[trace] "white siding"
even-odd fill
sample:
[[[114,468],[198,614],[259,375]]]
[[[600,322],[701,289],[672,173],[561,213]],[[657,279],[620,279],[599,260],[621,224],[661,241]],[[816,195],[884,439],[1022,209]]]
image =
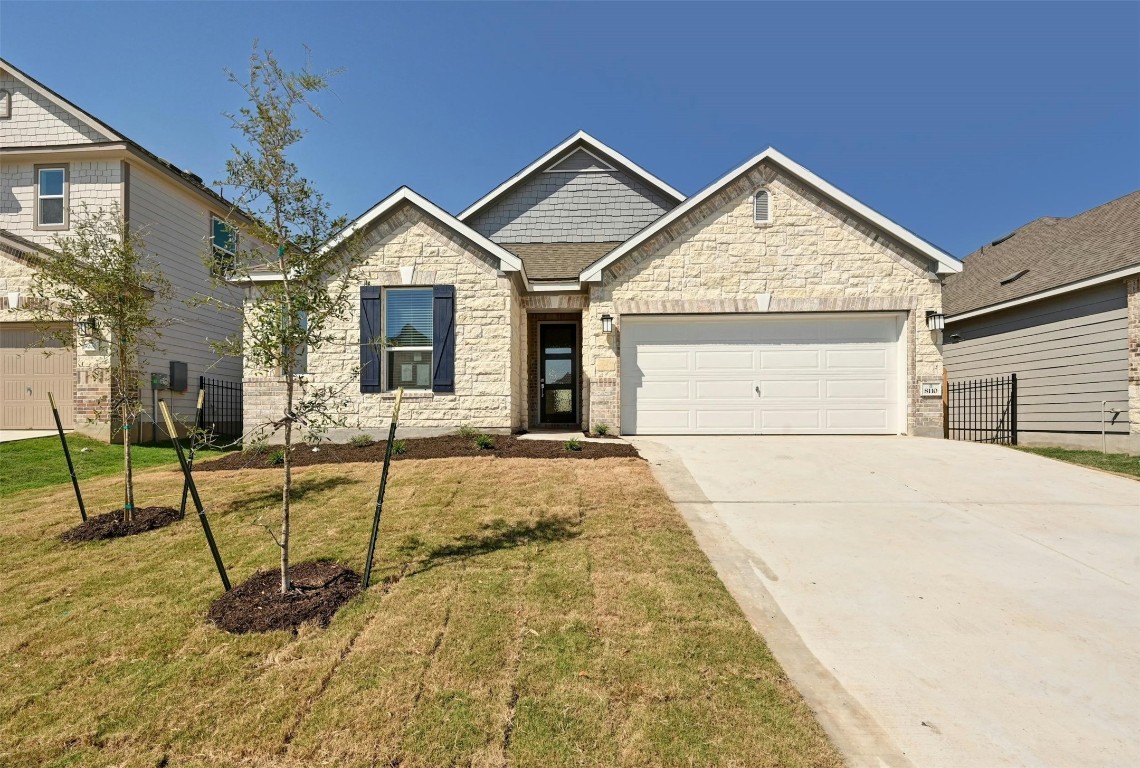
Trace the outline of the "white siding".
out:
[[[218,359],[209,342],[240,334],[240,307],[243,293],[238,289],[210,286],[208,271],[203,261],[210,224],[211,209],[196,196],[175,186],[138,163],[130,166],[129,211],[131,226],[141,232],[148,250],[157,256],[167,277],[175,289],[176,297],[166,306],[175,323],[163,331],[162,352],[150,354],[145,372],[168,372],[170,360],[178,360],[188,363],[188,391],[171,399],[176,411],[189,417],[193,412],[199,376],[226,379],[236,383],[241,381],[241,361],[236,358]],[[231,306],[225,309],[208,306],[190,306],[185,302],[209,292]]]
[[[103,135],[56,105],[24,83],[15,79],[7,72],[0,70],[0,89],[7,90],[12,96],[12,118],[0,121],[0,146],[40,146],[66,144],[82,144],[108,140],[112,137]]]

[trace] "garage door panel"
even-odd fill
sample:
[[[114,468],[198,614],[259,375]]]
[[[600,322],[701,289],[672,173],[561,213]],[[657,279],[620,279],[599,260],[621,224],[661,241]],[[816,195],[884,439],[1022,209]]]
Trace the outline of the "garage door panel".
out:
[[[623,318],[621,346],[622,430],[627,433],[784,434],[893,433],[900,430],[904,367],[898,348],[902,325],[900,314],[870,313],[863,315],[728,315],[705,317]]]
[[[74,351],[63,347],[57,340],[47,337],[32,325],[23,323],[0,323],[0,394],[3,398],[3,405],[0,409],[0,429],[42,429],[54,427],[54,420],[48,399],[48,392],[54,395],[60,409],[60,418],[66,428],[74,427],[74,401],[76,360]]]

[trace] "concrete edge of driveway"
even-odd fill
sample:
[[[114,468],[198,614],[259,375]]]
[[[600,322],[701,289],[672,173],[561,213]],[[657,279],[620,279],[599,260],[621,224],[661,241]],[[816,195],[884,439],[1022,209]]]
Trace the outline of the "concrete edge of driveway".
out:
[[[718,516],[713,506],[677,455],[667,447],[656,442],[632,438],[631,442],[648,462],[654,474],[680,512],[723,583],[813,711],[830,739],[854,768],[913,768],[913,764],[900,750],[887,733],[866,709],[810,651],[771,595],[763,579],[773,577],[767,565],[750,556],[735,540]]]

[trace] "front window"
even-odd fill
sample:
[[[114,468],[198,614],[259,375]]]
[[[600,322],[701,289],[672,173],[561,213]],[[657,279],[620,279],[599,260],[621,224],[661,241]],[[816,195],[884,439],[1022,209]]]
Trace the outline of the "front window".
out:
[[[226,274],[233,268],[238,246],[238,232],[224,220],[216,216],[211,216],[211,225],[212,251],[216,271],[220,274]]]
[[[399,288],[384,290],[384,302],[383,335],[386,340],[384,357],[385,371],[385,389],[392,390],[402,387],[412,389],[432,389],[433,307],[433,292],[431,288]]]
[[[40,168],[37,173],[37,225],[43,227],[66,227],[67,201],[67,175],[66,168],[60,167]]]

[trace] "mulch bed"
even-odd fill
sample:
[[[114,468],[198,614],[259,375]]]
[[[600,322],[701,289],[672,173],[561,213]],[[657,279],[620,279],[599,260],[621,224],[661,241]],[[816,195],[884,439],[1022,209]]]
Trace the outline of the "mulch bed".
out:
[[[393,460],[443,458],[477,456],[495,456],[505,458],[568,459],[596,459],[614,457],[638,457],[636,449],[628,443],[616,440],[612,443],[580,442],[580,450],[567,450],[564,446],[565,440],[525,440],[513,435],[493,435],[494,448],[478,449],[473,439],[456,435],[424,438],[411,438],[404,440],[406,451],[401,454],[393,453]],[[291,459],[292,466],[360,462],[382,462],[386,448],[386,441],[379,441],[365,446],[355,446],[348,444],[322,443],[316,452],[308,445],[294,446]],[[231,470],[275,467],[271,459],[274,447],[261,453],[249,452],[234,452],[214,460],[195,465],[194,471]],[[566,439],[575,436],[571,432]]]
[[[361,591],[361,577],[350,569],[331,561],[316,561],[294,565],[289,572],[294,589],[284,596],[280,590],[280,574],[278,570],[260,571],[216,600],[208,612],[207,618],[224,631],[239,634],[295,629],[306,622],[315,622],[321,627],[327,627],[337,610]]]
[[[130,525],[124,523],[124,515],[121,509],[113,512],[91,517],[81,524],[62,533],[59,538],[64,542],[80,542],[104,540],[140,534],[170,525],[179,519],[179,510],[172,507],[149,507],[135,508]]]

